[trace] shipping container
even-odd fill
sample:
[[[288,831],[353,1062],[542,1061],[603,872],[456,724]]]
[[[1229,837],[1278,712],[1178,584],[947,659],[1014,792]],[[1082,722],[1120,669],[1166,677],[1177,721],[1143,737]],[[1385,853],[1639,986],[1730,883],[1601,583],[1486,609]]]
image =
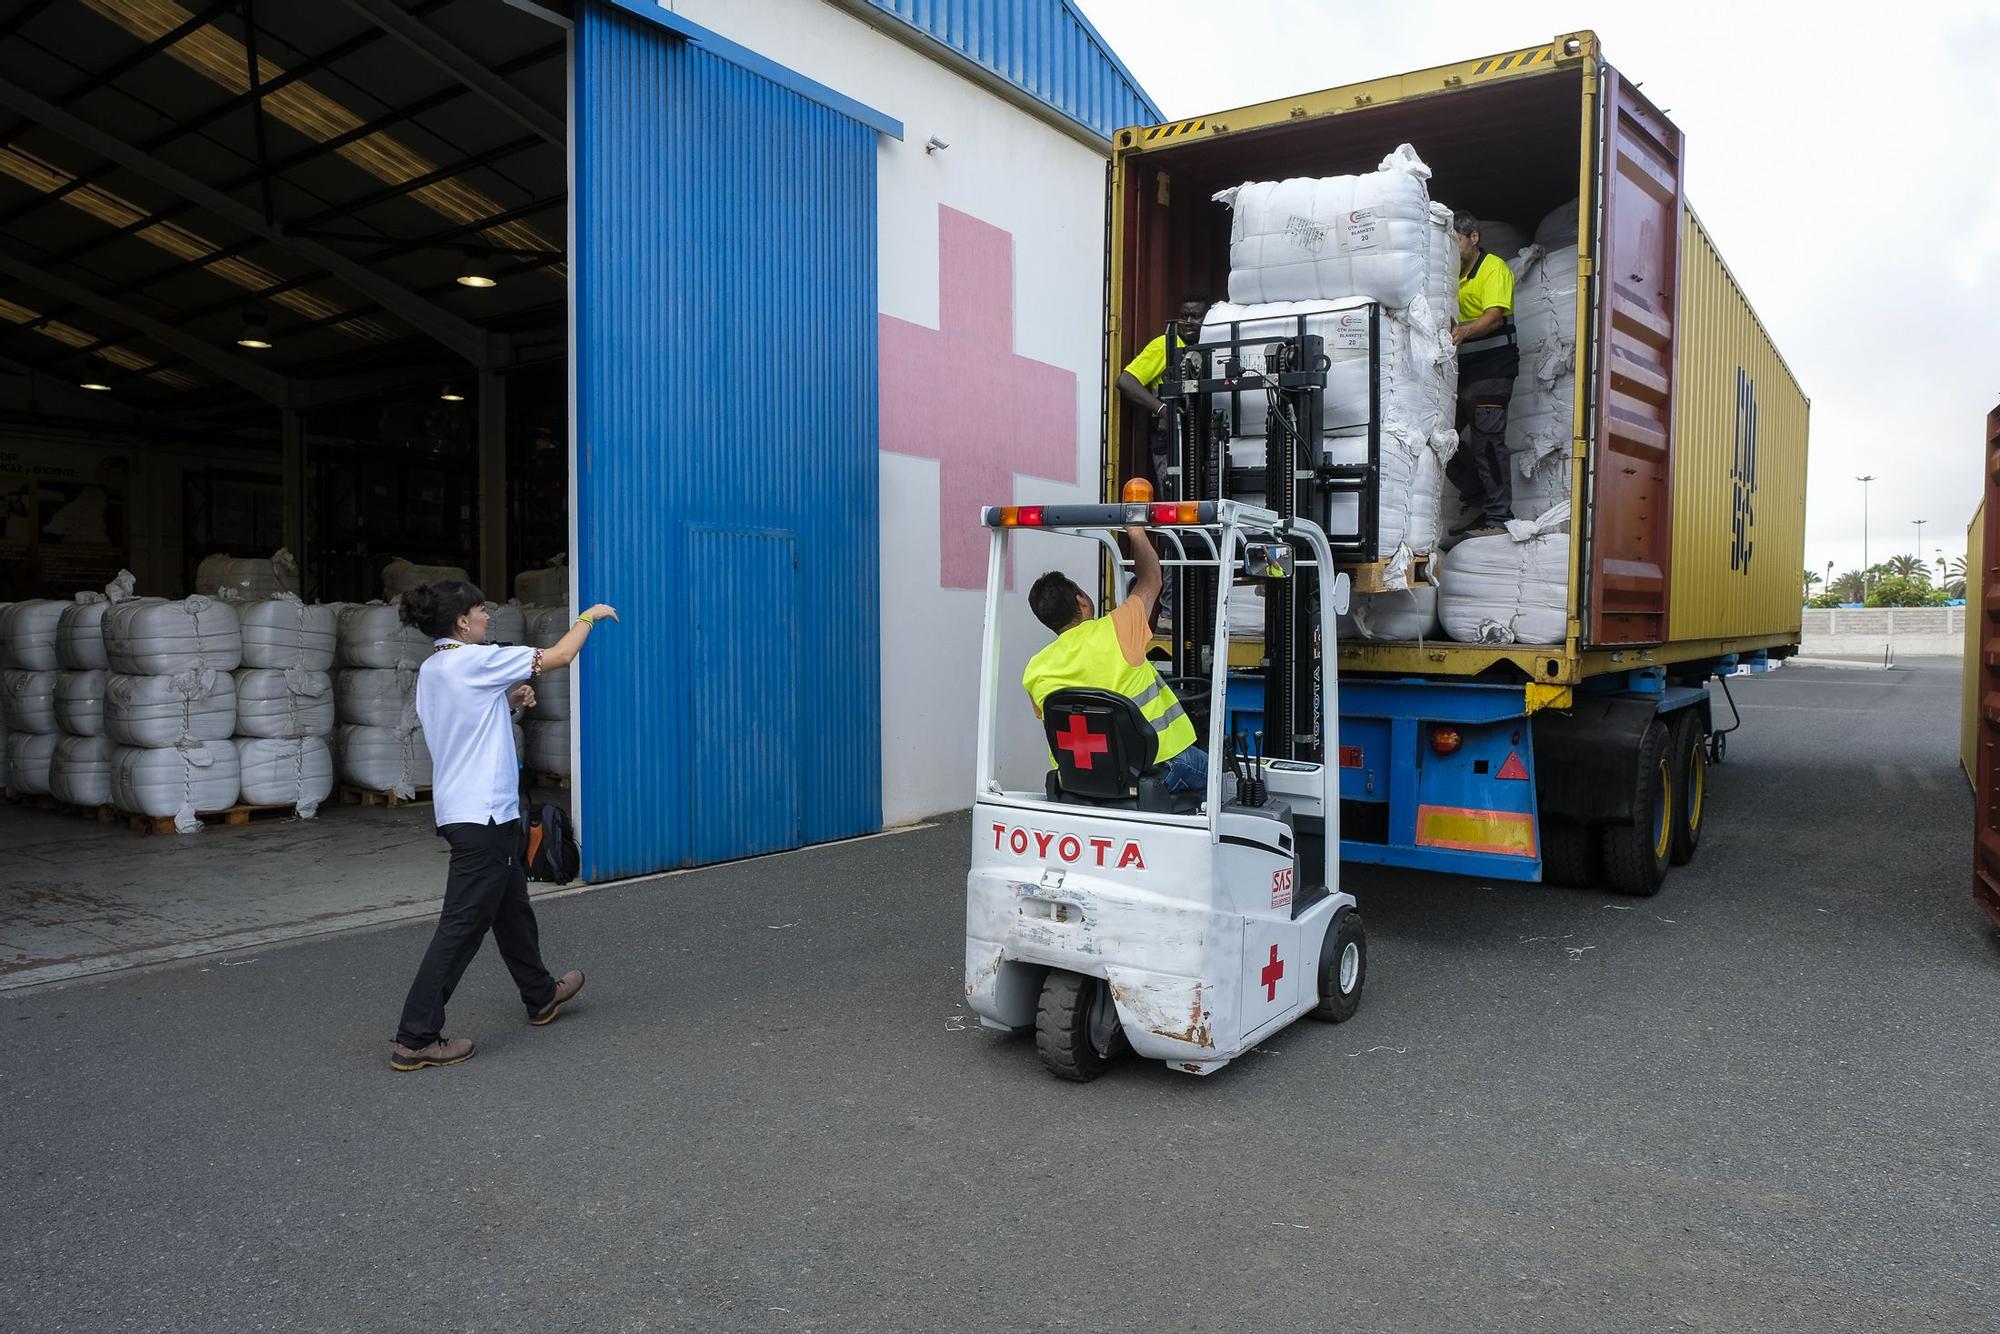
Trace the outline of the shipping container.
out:
[[[1261,627],[1231,637],[1228,663],[1215,663],[1200,634],[1221,583],[1184,574],[1172,636],[1160,645],[1184,699],[1224,670],[1229,726],[1264,736],[1267,751],[1298,767],[1339,766],[1341,808],[1328,829],[1344,860],[1654,894],[1671,866],[1694,857],[1710,807],[1705,771],[1724,757],[1738,724],[1728,680],[1796,652],[1800,636],[1808,400],[1683,193],[1684,138],[1671,121],[1604,59],[1595,34],[1577,31],[1544,45],[1166,124],[1122,129],[1114,138],[1109,183],[1104,496],[1116,500],[1126,478],[1153,474],[1146,429],[1115,388],[1119,370],[1175,317],[1189,288],[1221,295],[1231,270],[1231,211],[1214,196],[1246,182],[1367,174],[1406,144],[1430,167],[1429,201],[1528,230],[1574,201],[1577,239],[1576,348],[1569,451],[1570,555],[1560,643],[1375,642],[1339,634],[1333,651],[1294,591],[1262,599]],[[1277,440],[1322,440],[1335,359],[1301,319],[1286,344],[1224,330],[1172,355],[1158,393],[1185,497],[1271,496],[1271,507],[1333,524],[1359,511],[1333,548],[1357,589],[1397,586],[1370,510],[1385,483],[1381,394],[1371,387],[1365,464],[1314,447],[1314,466],[1288,465],[1293,446],[1236,462],[1228,438],[1257,435],[1241,408],[1246,383],[1267,395]],[[1304,711],[1325,656],[1338,659],[1337,717]],[[1298,218],[1309,249],[1320,241],[1319,222]],[[1378,376],[1383,344],[1371,333],[1369,375]],[[1432,559],[1449,589],[1454,552]]]
[[[1988,413],[1985,424],[1983,499],[1967,562],[1967,635],[1972,644],[1967,679],[1971,740],[1970,772],[1974,793],[1973,895],[1976,903],[2000,927],[2000,525],[1985,522],[2000,491],[2000,406]]]
[[[1567,632],[1561,645],[1341,643],[1341,672],[1491,676],[1495,670],[1547,686],[1570,687],[1599,674],[1793,649],[1799,640],[1808,400],[1682,193],[1682,134],[1602,56],[1594,33],[1574,32],[1541,46],[1161,125],[1121,129],[1112,142],[1104,494],[1114,500],[1124,478],[1146,472],[1144,429],[1114,388],[1120,368],[1169,321],[1190,286],[1221,294],[1229,268],[1230,211],[1211,196],[1242,181],[1369,172],[1399,144],[1411,144],[1432,170],[1432,198],[1482,217],[1534,222],[1573,199],[1579,201],[1578,367],[1572,448],[1574,533]]]

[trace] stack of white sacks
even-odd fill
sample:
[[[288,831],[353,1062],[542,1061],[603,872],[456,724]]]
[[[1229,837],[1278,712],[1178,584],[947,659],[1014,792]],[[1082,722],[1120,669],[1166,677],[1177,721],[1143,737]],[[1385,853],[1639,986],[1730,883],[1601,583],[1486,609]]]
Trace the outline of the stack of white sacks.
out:
[[[337,658],[341,668],[334,681],[338,736],[338,770],[343,781],[365,789],[389,791],[406,799],[432,784],[432,762],[414,705],[417,671],[434,650],[430,638],[401,622],[399,599],[344,606],[337,620]]]
[[[223,598],[244,602],[268,598],[284,593],[297,594],[300,590],[296,558],[287,550],[281,547],[269,558],[240,558],[225,554],[206,556],[197,567],[194,590],[197,595]]]
[[[55,647],[59,619],[69,603],[49,598],[10,603],[0,610],[0,717],[5,727],[6,783],[15,795],[50,795],[53,758],[61,740],[55,716],[55,698],[58,675]]]
[[[242,663],[242,624],[235,604],[198,594],[178,601],[139,597],[115,602],[103,613],[101,627],[108,672],[103,703],[103,731],[113,744],[110,801],[119,809],[155,818],[172,817],[178,830],[189,833],[201,828],[198,813],[223,811],[239,802],[242,772],[235,742],[236,684],[233,673]]]
[[[101,807],[111,804],[111,776],[114,744],[104,731],[104,704],[109,673],[103,630],[104,619],[114,604],[131,599],[135,580],[129,571],[123,571],[100,593],[81,593],[62,610],[57,626],[55,648],[57,666],[54,711],[60,737],[49,770],[49,793],[58,800],[80,807]]]
[[[311,818],[333,789],[334,765],[329,743],[336,721],[332,668],[336,645],[335,609],[307,604],[296,593],[283,593],[241,605],[243,667],[236,675],[237,719],[236,741],[242,773],[242,801],[255,806],[291,805],[301,818]]]
[[[1514,518],[1503,535],[1465,540],[1452,549],[1441,570],[1440,612],[1445,633],[1455,640],[1488,644],[1555,644],[1564,640],[1570,560],[1570,501],[1578,273],[1576,237],[1577,208],[1574,202],[1550,214],[1537,229],[1535,243],[1519,251],[1511,264],[1516,278],[1514,315],[1521,362],[1509,410],[1507,434]]]
[[[532,773],[567,777],[570,773],[570,668],[544,672],[534,683],[536,704],[523,724],[521,754],[526,768]],[[564,636],[575,619],[569,609],[569,575],[565,554],[559,553],[540,567],[521,572],[515,579],[516,600],[526,615],[525,643],[538,648],[550,648]]]
[[[1429,199],[1429,169],[1408,145],[1402,145],[1371,175],[1247,183],[1215,196],[1232,209],[1230,300],[1210,310],[1201,341],[1249,336],[1273,341],[1297,330],[1297,315],[1308,315],[1306,332],[1323,338],[1330,365],[1323,412],[1323,457],[1334,463],[1366,463],[1370,400],[1369,303],[1380,305],[1377,398],[1379,413],[1378,553],[1387,563],[1384,581],[1405,591],[1357,598],[1352,627],[1363,635],[1422,628],[1406,609],[1428,603],[1428,593],[1409,593],[1414,557],[1437,549],[1445,465],[1455,450],[1456,356],[1449,334],[1456,301],[1457,262],[1449,209]],[[1245,394],[1230,461],[1234,467],[1261,467],[1265,461],[1265,400],[1255,391]],[[1232,628],[1261,633],[1261,601],[1240,589],[1229,600]],[[1333,529],[1351,531],[1358,525],[1357,499],[1344,499],[1328,517]],[[1262,346],[1242,349],[1245,373],[1262,371]],[[1366,614],[1371,598],[1385,599],[1382,615]]]

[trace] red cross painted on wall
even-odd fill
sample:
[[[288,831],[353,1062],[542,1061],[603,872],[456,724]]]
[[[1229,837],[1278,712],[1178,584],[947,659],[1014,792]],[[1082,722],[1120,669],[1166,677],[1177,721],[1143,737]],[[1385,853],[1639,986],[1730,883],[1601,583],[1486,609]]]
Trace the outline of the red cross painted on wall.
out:
[[[1014,351],[1015,279],[1012,234],[957,210],[939,206],[939,328],[932,329],[886,315],[879,317],[880,447],[885,451],[938,461],[940,477],[940,581],[943,588],[984,588],[989,536],[978,520],[981,506],[1012,503],[1017,474],[1075,485],[1077,478],[1077,377],[1072,371],[1021,356]]]
[[[1267,988],[1267,1001],[1275,1001],[1275,994],[1278,981],[1284,976],[1285,970],[1283,962],[1278,958],[1278,946],[1274,943],[1270,948],[1269,963],[1260,971],[1260,982]]]
[[[1057,733],[1056,746],[1070,753],[1075,768],[1086,770],[1093,768],[1093,756],[1107,752],[1109,748],[1109,737],[1092,733],[1088,730],[1083,714],[1070,714],[1067,730]]]

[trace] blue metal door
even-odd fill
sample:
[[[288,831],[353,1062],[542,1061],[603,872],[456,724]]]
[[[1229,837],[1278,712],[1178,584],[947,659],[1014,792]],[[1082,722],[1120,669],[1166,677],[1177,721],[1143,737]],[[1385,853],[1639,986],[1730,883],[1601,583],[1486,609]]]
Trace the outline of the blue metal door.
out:
[[[584,0],[572,35],[574,460],[577,583],[581,600],[617,605],[625,624],[599,629],[581,660],[579,788],[584,875],[599,880],[872,832],[881,825],[877,427],[876,124],[726,41],[706,40],[670,12],[605,0]],[[732,727],[755,718],[757,760],[781,758],[797,784],[790,806],[758,791],[698,787],[725,766],[739,766]],[[787,533],[787,542],[719,536],[716,531]],[[784,544],[796,551],[797,569],[771,553]],[[782,655],[747,652],[789,641]]]

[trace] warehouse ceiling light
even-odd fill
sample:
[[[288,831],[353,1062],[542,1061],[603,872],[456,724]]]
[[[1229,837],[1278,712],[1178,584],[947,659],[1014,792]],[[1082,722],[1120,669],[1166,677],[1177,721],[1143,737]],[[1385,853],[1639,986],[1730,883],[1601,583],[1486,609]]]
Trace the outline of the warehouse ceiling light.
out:
[[[484,249],[474,249],[466,251],[456,282],[465,287],[483,289],[497,287],[497,280],[494,276],[489,252]]]
[[[462,390],[457,385],[447,385],[441,390],[440,399],[447,402],[464,402],[466,397]]]
[[[90,391],[99,392],[110,392],[111,386],[105,383],[88,380],[80,383],[79,388]]]
[[[238,345],[249,349],[266,350],[273,346],[267,319],[263,313],[257,311],[245,312],[242,330],[237,340]]]

